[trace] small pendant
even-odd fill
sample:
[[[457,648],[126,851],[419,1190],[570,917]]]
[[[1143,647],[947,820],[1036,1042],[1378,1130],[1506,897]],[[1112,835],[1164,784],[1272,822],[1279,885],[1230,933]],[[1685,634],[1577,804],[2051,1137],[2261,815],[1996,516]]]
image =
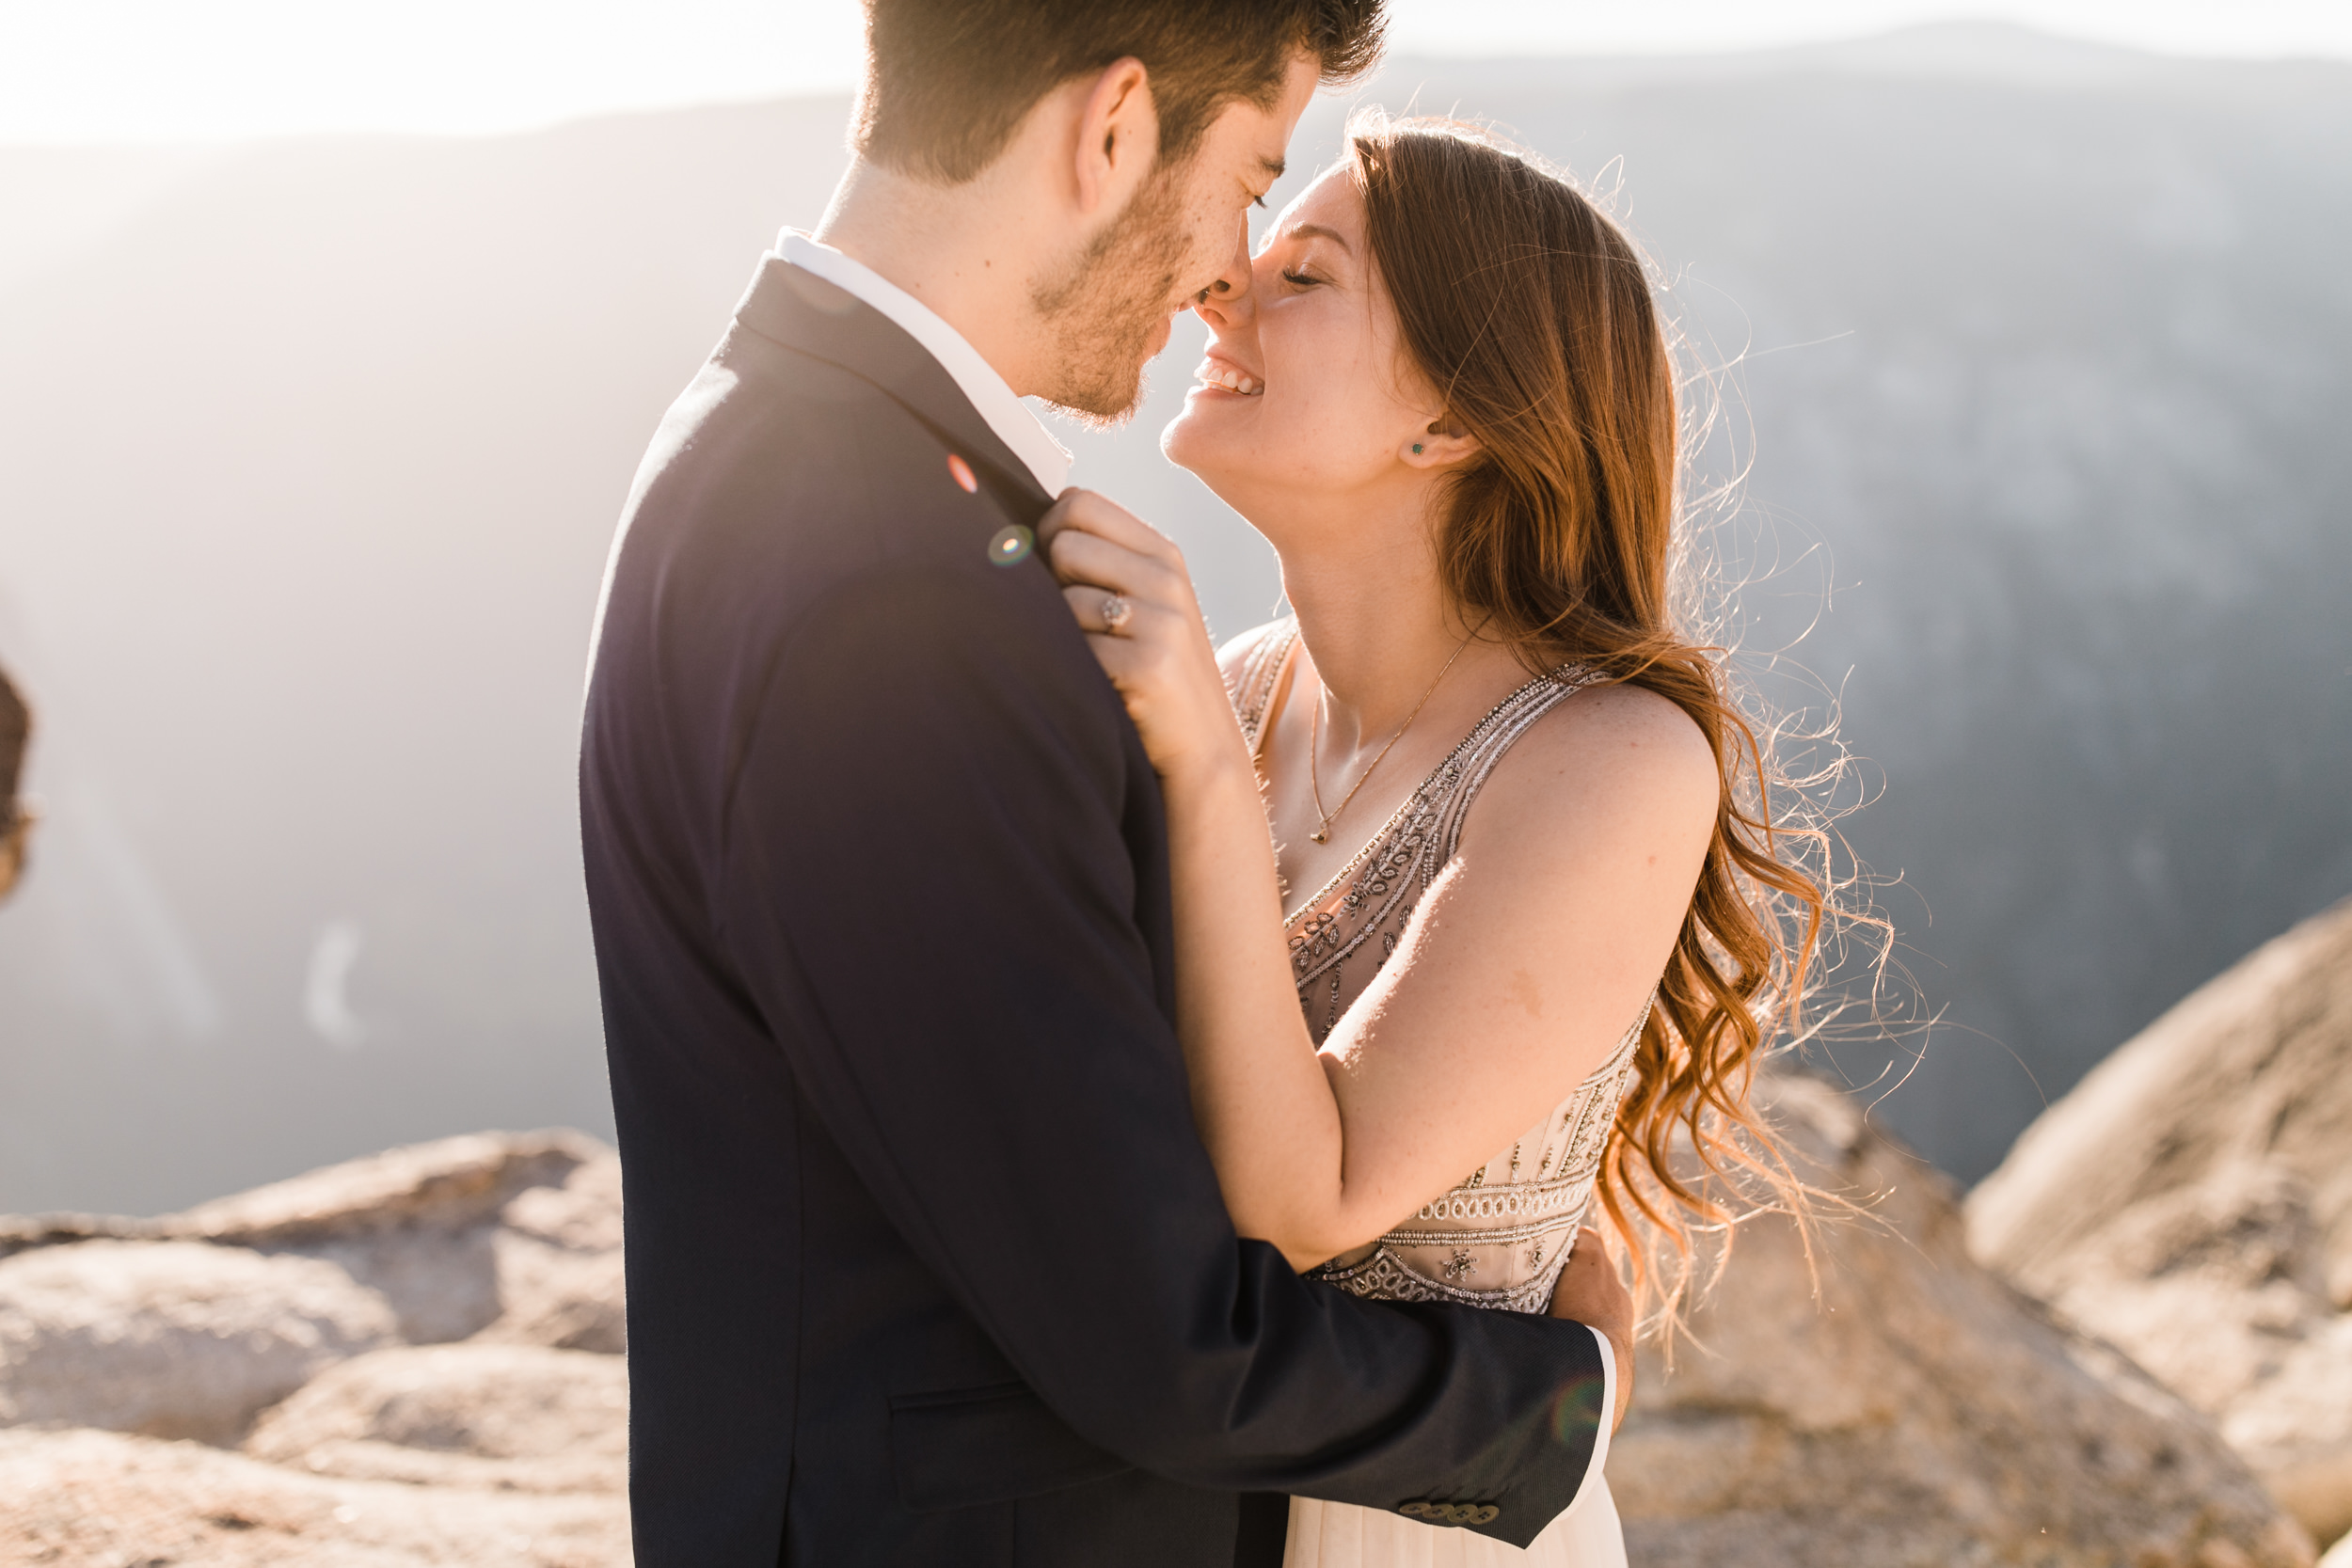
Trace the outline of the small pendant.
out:
[[[1329,835],[1327,827],[1319,830],[1311,834],[1312,841],[1318,844],[1324,844],[1328,842]]]

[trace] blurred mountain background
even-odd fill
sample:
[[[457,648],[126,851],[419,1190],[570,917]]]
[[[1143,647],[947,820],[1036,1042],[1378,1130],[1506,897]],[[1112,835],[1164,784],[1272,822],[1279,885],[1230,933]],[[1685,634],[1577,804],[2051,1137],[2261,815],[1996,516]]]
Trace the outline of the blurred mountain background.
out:
[[[387,1145],[490,1125],[610,1128],[571,781],[586,632],[612,523],[655,420],[694,371],[779,226],[814,224],[843,163],[844,98],[622,117],[498,139],[337,136],[207,150],[0,149],[0,655],[41,709],[31,783],[47,811],[24,889],[0,914],[0,1210],[159,1211]],[[1877,1117],[1963,1180],[1989,1170],[2025,1122],[2124,1037],[2251,947],[2352,889],[2352,65],[2184,62],[1992,27],[1933,27],[1868,41],[1708,59],[1393,62],[1363,100],[1489,119],[1605,192],[1652,254],[1725,416],[1705,467],[1740,499],[1698,543],[1740,591],[1730,626],[1771,692],[1838,710],[1869,805],[1846,820],[1934,1028],[1821,1053],[1877,1100]],[[1185,544],[1220,635],[1265,618],[1280,592],[1263,543],[1155,448],[1198,354],[1184,322],[1141,418],[1120,432],[1070,431],[1079,481],[1127,500]],[[1300,129],[1285,196],[1337,152],[1346,103],[1322,102]]]

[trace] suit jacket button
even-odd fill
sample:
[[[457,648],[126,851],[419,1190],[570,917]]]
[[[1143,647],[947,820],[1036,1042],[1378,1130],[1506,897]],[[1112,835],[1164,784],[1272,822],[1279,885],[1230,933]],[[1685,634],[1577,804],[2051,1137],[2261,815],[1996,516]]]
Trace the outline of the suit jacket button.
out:
[[[1488,1504],[1480,1507],[1476,1512],[1476,1517],[1470,1522],[1479,1524],[1490,1523],[1498,1517],[1500,1510],[1496,1505]]]

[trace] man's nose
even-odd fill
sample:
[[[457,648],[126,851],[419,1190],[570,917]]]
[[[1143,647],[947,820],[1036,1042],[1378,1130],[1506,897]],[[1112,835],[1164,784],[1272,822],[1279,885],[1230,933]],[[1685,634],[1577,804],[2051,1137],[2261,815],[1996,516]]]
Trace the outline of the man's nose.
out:
[[[1215,279],[1195,296],[1194,311],[1214,327],[1228,328],[1246,326],[1254,316],[1254,298],[1251,286],[1252,265],[1249,252],[1248,217],[1246,212],[1237,223],[1234,249]]]

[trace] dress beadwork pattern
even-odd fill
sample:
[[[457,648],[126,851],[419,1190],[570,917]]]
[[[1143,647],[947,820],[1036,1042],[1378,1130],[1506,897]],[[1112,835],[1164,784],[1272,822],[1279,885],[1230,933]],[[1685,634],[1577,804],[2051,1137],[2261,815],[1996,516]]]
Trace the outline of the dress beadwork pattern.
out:
[[[1599,1164],[1620,1101],[1632,1080],[1634,1053],[1651,1008],[1645,1004],[1605,1061],[1540,1123],[1361,1254],[1325,1264],[1321,1276],[1359,1296],[1406,1300],[1440,1300],[1531,1313],[1545,1311],[1593,1196]],[[1313,1037],[1319,1044],[1399,943],[1418,902],[1455,853],[1469,808],[1504,753],[1540,717],[1596,679],[1580,667],[1566,666],[1532,679],[1497,705],[1423,781],[1344,868],[1285,921],[1297,991]],[[1254,750],[1297,640],[1295,621],[1263,627],[1235,667],[1231,695],[1247,738]]]

